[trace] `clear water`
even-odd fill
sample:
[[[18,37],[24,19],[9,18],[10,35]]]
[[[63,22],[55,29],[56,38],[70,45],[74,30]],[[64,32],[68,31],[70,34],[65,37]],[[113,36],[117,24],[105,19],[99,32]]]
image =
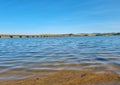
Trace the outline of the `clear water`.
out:
[[[46,70],[72,70],[70,69],[74,70],[87,68],[100,67],[104,67],[107,69],[114,70],[118,72],[120,71],[120,69],[118,69],[120,66],[120,36],[110,36],[106,37],[102,36],[98,36],[96,37],[62,37],[34,38],[11,38],[13,39],[7,38],[1,38],[0,41],[0,80],[6,79],[13,79],[26,77],[32,75],[31,73],[27,75],[27,72],[31,71]],[[81,65],[79,66],[73,66],[75,65]]]

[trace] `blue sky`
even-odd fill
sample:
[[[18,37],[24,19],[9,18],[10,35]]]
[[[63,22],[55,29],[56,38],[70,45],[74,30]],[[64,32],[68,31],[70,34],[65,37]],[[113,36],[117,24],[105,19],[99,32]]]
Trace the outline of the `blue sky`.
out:
[[[120,0],[0,0],[0,33],[5,34],[7,33],[12,34],[32,34],[51,33],[81,33],[108,32],[120,32]]]

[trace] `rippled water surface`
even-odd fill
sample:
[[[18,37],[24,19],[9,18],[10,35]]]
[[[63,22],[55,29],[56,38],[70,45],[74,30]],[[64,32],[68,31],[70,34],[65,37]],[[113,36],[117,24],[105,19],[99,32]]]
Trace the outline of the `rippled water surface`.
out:
[[[33,74],[28,72],[32,71],[47,70],[73,70],[89,68],[98,67],[103,67],[107,69],[114,70],[119,73],[120,69],[120,36],[113,36],[107,37],[100,36],[96,37],[54,37],[48,38],[50,37],[44,38],[11,38],[13,39],[8,38],[0,39],[0,80],[7,79],[21,78],[25,77],[30,76]]]

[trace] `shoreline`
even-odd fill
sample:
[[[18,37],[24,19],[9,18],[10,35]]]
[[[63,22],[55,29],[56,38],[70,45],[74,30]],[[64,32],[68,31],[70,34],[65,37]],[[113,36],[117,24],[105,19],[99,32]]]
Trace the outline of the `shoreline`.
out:
[[[118,74],[115,72],[111,70],[102,70],[102,69],[100,70],[104,72],[96,72],[96,69],[86,69],[84,70],[62,70],[54,72],[44,76],[40,76],[38,75],[31,77],[23,79],[15,80],[10,80],[2,81],[1,80],[0,85],[120,85],[120,74]]]
[[[74,36],[120,36],[120,32],[116,33],[81,33],[73,34],[75,33],[61,34],[0,34],[0,38],[36,38],[49,37],[61,37],[72,36],[76,37]]]

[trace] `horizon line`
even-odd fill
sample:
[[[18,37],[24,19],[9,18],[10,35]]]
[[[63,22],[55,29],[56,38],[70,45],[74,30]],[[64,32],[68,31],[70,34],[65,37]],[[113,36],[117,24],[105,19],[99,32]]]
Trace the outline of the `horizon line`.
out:
[[[41,33],[37,34],[39,33],[34,34],[36,33],[31,34],[25,33],[27,34],[23,33],[0,33],[0,35],[47,35],[45,34],[50,35],[56,35],[69,34],[98,34],[111,33],[120,33],[120,32],[92,32],[90,33]]]

